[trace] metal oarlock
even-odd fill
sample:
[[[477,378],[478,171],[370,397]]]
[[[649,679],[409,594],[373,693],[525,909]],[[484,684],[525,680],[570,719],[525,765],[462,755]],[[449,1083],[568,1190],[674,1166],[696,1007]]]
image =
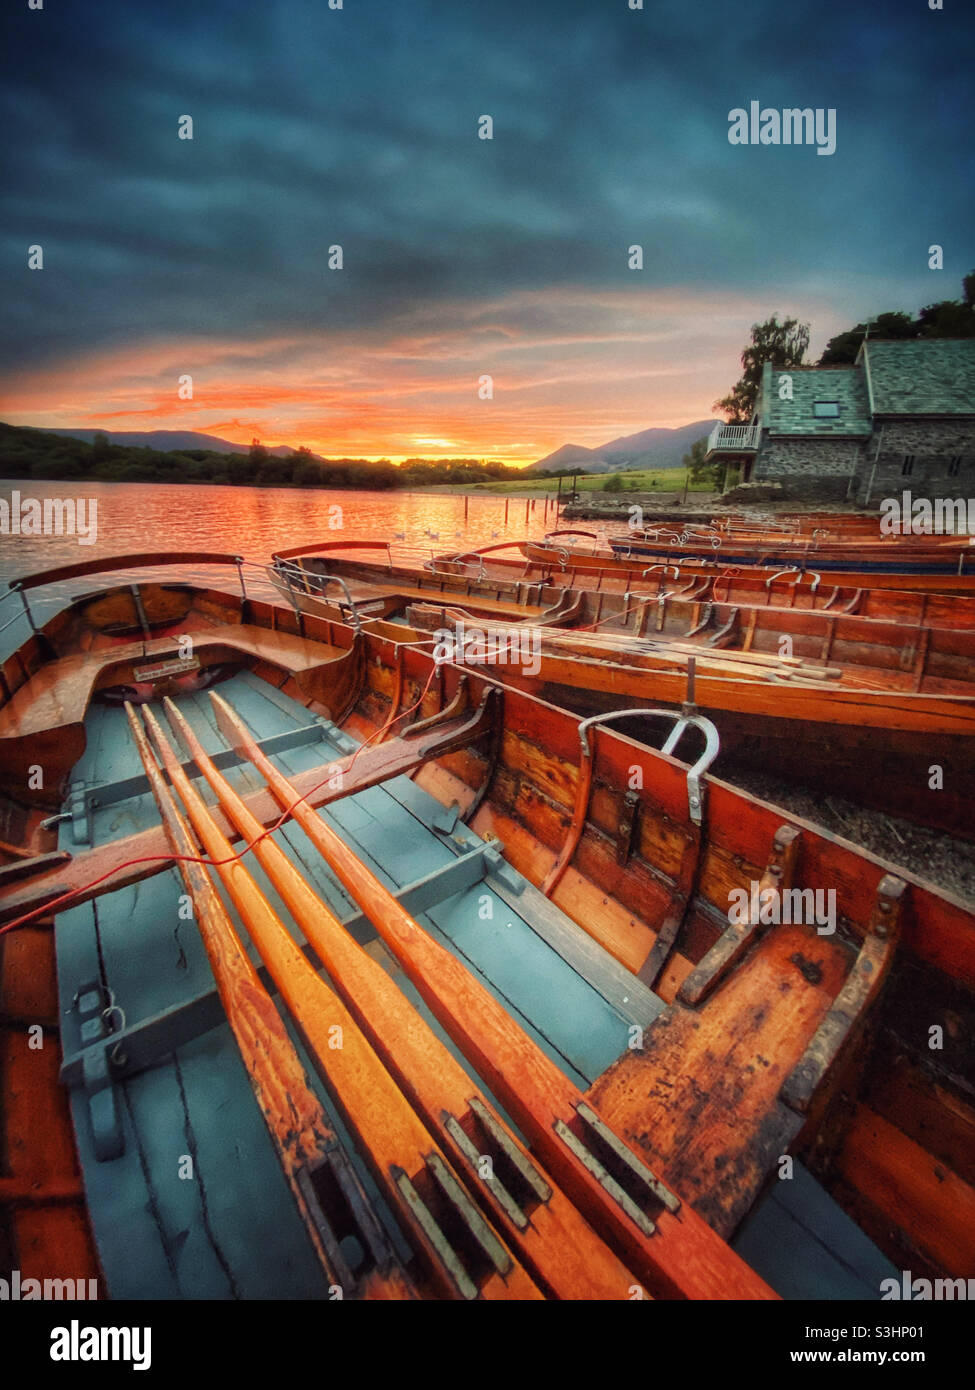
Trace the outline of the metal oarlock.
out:
[[[698,728],[705,736],[705,748],[701,756],[688,770],[687,777],[689,812],[694,824],[701,824],[703,800],[702,776],[720,752],[720,734],[712,721],[692,711],[694,674],[692,657],[688,664],[688,700],[681,712],[665,709],[645,709],[612,711],[585,719],[578,725],[584,759],[592,758],[588,731],[595,726],[633,717],[659,717],[673,721],[674,725],[661,749],[663,753],[672,756],[677,745],[689,727]]]
[[[345,596],[345,607],[350,622],[357,632],[361,631],[362,621],[357,604],[344,578],[326,573],[311,573],[294,561],[281,560],[277,558],[271,566],[265,567],[269,577],[278,589],[282,583],[297,614],[301,612],[297,598],[302,594],[311,592],[309,581],[314,580],[320,596],[324,597],[326,588],[330,582],[340,586]],[[300,578],[300,585],[295,583]]]

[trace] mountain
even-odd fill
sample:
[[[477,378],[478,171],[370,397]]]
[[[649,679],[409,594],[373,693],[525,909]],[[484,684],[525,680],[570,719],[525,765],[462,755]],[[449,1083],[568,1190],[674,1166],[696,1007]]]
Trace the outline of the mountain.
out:
[[[620,437],[594,449],[568,444],[524,470],[527,475],[544,469],[553,470],[578,466],[580,471],[596,473],[643,469],[664,469],[680,467],[684,456],[694,442],[710,433],[716,421],[703,420],[678,428],[650,428],[634,434]]]
[[[248,453],[249,445],[232,443],[221,438],[203,433],[188,431],[118,432],[112,431],[74,428],[45,429],[46,433],[75,438],[90,444],[94,442],[96,434],[107,436],[110,444],[128,447],[146,447],[164,452],[190,450],[208,450],[221,453]],[[290,457],[294,450],[291,446],[268,447],[268,454],[279,457]]]
[[[570,467],[576,464],[587,467],[602,461],[600,453],[595,450],[572,444],[565,444],[551,454],[533,464],[526,472],[530,472],[534,469],[545,469],[554,470]]]

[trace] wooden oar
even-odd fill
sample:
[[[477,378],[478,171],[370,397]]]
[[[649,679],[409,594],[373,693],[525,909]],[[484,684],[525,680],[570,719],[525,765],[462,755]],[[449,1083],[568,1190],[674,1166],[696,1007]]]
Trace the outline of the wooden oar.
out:
[[[301,800],[293,786],[260,749],[236,712],[213,690],[210,696],[223,737],[258,769],[281,807],[288,809],[398,960],[433,1012],[525,1134],[547,1170],[655,1296],[701,1298],[776,1298],[774,1293],[689,1206],[683,1205],[650,1173],[637,1154],[606,1126],[590,1103],[483,986],[452,954],[435,942],[328,825]]]
[[[673,664],[685,665],[689,657],[694,657],[701,666],[741,678],[761,680],[773,675],[785,677],[794,674],[816,680],[835,679],[843,674],[839,668],[811,666],[801,658],[742,651],[732,648],[714,649],[674,639],[636,638],[629,634],[610,631],[586,632],[528,624],[516,629],[494,623],[482,624],[484,632],[495,639],[515,644],[516,651],[523,641],[525,628],[529,627],[540,633],[540,640],[550,648],[571,654],[578,650],[594,660],[593,653],[600,645],[610,651],[639,658],[641,664],[669,661]],[[448,610],[438,610],[455,621],[461,616]],[[492,664],[475,657],[467,657],[476,664]]]
[[[362,1033],[350,1012],[307,960],[219,828],[211,812],[190,781],[149,708],[143,714],[156,751],[218,873],[293,1018],[299,1026],[311,1056],[355,1135],[385,1196],[421,1260],[438,1295],[448,1299],[541,1299],[542,1292],[467,1196],[449,1163]]]
[[[222,1003],[256,1099],[308,1238],[333,1290],[340,1290],[342,1297],[406,1299],[418,1296],[401,1268],[358,1177],[309,1084],[302,1063],[278,1013],[243,946],[204,865],[188,861],[200,854],[159,770],[133,707],[126,701],[127,718],[173,853],[179,857],[178,870],[189,896]],[[364,1249],[368,1249],[375,1264],[359,1279],[352,1273],[344,1257],[334,1228],[318,1197],[315,1181],[327,1167],[332,1188],[343,1196],[345,1209],[355,1214]]]
[[[485,1096],[383,968],[348,933],[278,845],[267,836],[256,843],[253,852],[369,1040],[437,1138],[467,1186],[551,1297],[562,1299],[628,1300],[636,1278],[602,1241],[548,1175],[543,1174]],[[163,703],[176,736],[218,798],[219,804],[246,842],[256,842],[264,829],[215,765],[172,700]]]

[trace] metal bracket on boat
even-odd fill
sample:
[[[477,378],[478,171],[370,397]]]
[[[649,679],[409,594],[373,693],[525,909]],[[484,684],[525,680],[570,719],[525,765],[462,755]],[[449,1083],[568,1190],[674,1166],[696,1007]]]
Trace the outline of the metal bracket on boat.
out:
[[[117,1014],[124,1030],[125,1015],[98,979],[82,985],[74,996],[73,1007],[78,1015],[82,1062],[81,1085],[87,1098],[95,1157],[100,1163],[120,1157],[124,1151],[125,1144],[118,1093],[112,1067],[113,1057],[109,1048],[90,1045],[109,1037],[113,1031],[110,1023]]]
[[[383,1227],[352,1166],[346,1150],[334,1137],[322,1159],[312,1166],[300,1168],[295,1176],[298,1186],[343,1292],[355,1292],[362,1274],[373,1268],[386,1271],[395,1263],[395,1257]],[[353,1234],[358,1239],[363,1256],[363,1269],[353,1270],[346,1259],[341,1243]]]
[[[616,860],[619,865],[625,865],[630,857],[636,830],[637,815],[640,799],[637,793],[631,789],[624,794],[618,828],[618,837],[616,849]]]
[[[563,847],[542,885],[542,892],[549,898],[561,880],[578,845],[585,824],[592,787],[593,761],[589,735],[591,728],[618,720],[637,717],[661,717],[674,721],[674,725],[661,751],[670,756],[687,728],[693,726],[705,734],[705,749],[698,761],[689,768],[686,775],[690,818],[695,825],[701,825],[703,818],[703,775],[720,751],[720,741],[717,727],[711,722],[686,705],[680,713],[665,709],[645,709],[612,711],[582,720],[578,727],[582,753],[573,817]]]
[[[70,783],[68,798],[68,811],[72,824],[72,843],[76,845],[91,845],[93,834],[93,811],[85,782],[81,780]]]
[[[288,561],[275,558],[273,569],[268,566],[268,571],[273,583],[274,574],[278,576],[285,586],[296,612],[301,615],[294,582],[300,580],[306,594],[312,594],[311,581],[315,581],[315,586],[320,596],[325,599],[327,585],[332,582],[340,586],[345,596],[344,608],[348,610],[348,617],[356,631],[361,631],[362,624],[358,606],[344,578],[337,575],[309,571],[298,561]]]
[[[476,1139],[469,1137],[456,1117],[445,1110],[441,1116],[445,1129],[497,1205],[520,1230],[528,1228],[530,1211],[551,1199],[552,1189],[527,1155],[517,1145],[505,1129],[477,1097],[470,1097],[468,1105],[477,1122]]]
[[[807,573],[812,575],[813,581],[810,587],[810,592],[814,593],[821,582],[821,576],[818,572],[806,571],[798,567],[794,567],[777,572],[770,576],[765,582],[766,589],[770,590],[774,581],[794,573],[796,577],[792,582],[798,586]]]
[[[687,771],[689,814],[696,825],[702,822],[703,794],[702,777],[720,751],[720,738],[718,730],[712,721],[685,708],[680,713],[666,709],[646,709],[614,711],[584,719],[578,726],[585,758],[591,758],[588,733],[591,727],[620,719],[636,717],[659,717],[674,721],[674,726],[660,751],[671,756],[689,726],[699,729],[705,736],[705,748],[699,759]]]
[[[503,1278],[512,1270],[512,1259],[439,1154],[433,1151],[423,1157],[427,1172],[433,1180],[429,1190],[430,1200],[439,1209],[436,1214],[420,1195],[407,1173],[394,1164],[390,1169],[390,1175],[425,1239],[430,1257],[434,1258],[464,1299],[469,1301],[478,1298],[478,1287],[468,1267],[484,1266],[485,1262]],[[442,1221],[449,1225],[451,1237],[444,1232]],[[462,1259],[457,1247],[461,1242],[466,1261]]]
[[[644,1206],[650,1200],[674,1214],[680,1209],[680,1199],[672,1193],[602,1119],[582,1100],[574,1107],[584,1129],[585,1138],[580,1138],[559,1118],[554,1124],[555,1133],[645,1235],[652,1235],[656,1229],[654,1221],[645,1213]]]

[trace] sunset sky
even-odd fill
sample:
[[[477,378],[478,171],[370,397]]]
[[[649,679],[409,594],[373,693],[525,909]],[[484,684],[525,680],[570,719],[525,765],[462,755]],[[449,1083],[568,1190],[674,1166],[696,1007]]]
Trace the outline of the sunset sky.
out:
[[[734,381],[750,324],[777,311],[811,322],[814,356],[832,334],[875,312],[956,297],[975,257],[972,53],[975,49],[975,7],[956,0],[933,12],[925,0],[659,3],[634,11],[623,0],[348,0],[336,11],[324,0],[98,0],[51,0],[39,11],[6,6],[4,290],[0,417],[10,423],[128,430],[195,429],[243,443],[305,445],[330,456],[476,456],[528,462],[569,441],[594,446],[623,433],[705,419]],[[728,112],[755,99],[764,107],[836,108],[837,152],[824,158],[812,146],[731,146]],[[930,244],[944,246],[944,271],[928,270]],[[43,246],[44,270],[27,269],[28,246]],[[628,269],[627,248],[643,245],[644,270]],[[342,245],[344,269],[328,270],[328,247]],[[180,375],[193,376],[193,400],[177,398]],[[494,399],[478,399],[478,378],[493,377]],[[494,140],[478,139],[478,119],[492,116]],[[193,140],[178,139],[180,116],[193,116]]]

